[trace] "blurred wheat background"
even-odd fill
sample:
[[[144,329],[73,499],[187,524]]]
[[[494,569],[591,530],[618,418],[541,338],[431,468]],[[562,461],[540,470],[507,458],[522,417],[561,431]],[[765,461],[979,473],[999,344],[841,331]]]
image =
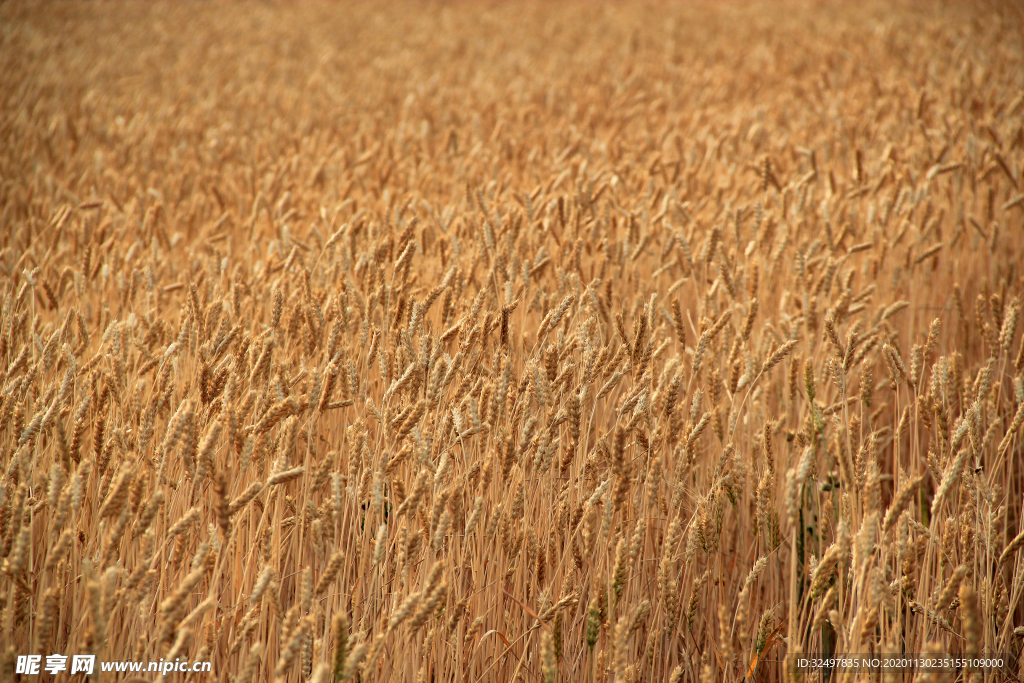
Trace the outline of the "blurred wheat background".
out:
[[[885,680],[1018,680],[1024,585],[1024,357],[1020,321],[1024,238],[1024,18],[1015,3],[502,3],[452,2],[324,3],[0,3],[0,581],[1,675],[13,679],[18,654],[96,654],[100,660],[209,660],[221,681],[767,681],[811,679],[796,660],[811,653],[967,653],[1005,656],[998,671],[887,672]]]

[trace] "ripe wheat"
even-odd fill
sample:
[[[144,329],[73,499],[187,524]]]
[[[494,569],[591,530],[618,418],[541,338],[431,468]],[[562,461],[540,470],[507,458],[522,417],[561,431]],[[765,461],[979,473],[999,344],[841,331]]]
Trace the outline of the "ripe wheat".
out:
[[[996,654],[1010,658],[1005,669],[964,675],[1017,676],[1024,590],[1024,342],[1019,325],[1024,251],[1024,54],[1021,15],[1007,4],[819,6],[789,1],[772,5],[531,3],[223,5],[131,4],[0,5],[0,118],[6,139],[0,162],[0,676],[12,677],[18,654],[97,654],[101,660],[209,659],[220,681],[626,681],[799,680],[801,652]]]

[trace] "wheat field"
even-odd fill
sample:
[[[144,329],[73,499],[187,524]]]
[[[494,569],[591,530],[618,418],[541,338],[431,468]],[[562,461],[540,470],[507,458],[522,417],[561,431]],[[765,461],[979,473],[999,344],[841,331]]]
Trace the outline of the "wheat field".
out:
[[[210,674],[94,674],[99,680],[585,682],[826,680],[798,660],[835,653],[1001,657],[1003,666],[835,673],[835,681],[1024,681],[1024,344],[1020,322],[1024,256],[1024,16],[1015,3],[456,2],[143,2],[0,3],[0,630],[0,677],[35,681],[15,668],[23,655],[94,654],[99,660],[212,661]]]

